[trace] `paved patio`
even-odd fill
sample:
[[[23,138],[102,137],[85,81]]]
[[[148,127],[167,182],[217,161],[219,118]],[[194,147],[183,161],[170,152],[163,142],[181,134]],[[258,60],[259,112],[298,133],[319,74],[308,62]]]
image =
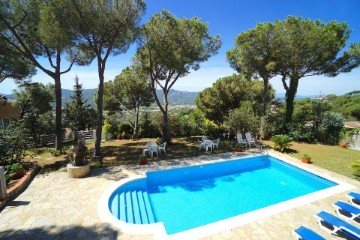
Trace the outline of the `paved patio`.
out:
[[[118,180],[135,175],[141,175],[148,170],[168,168],[174,165],[178,166],[198,164],[223,158],[230,158],[246,154],[220,154],[203,156],[193,159],[183,159],[167,161],[153,161],[146,166],[123,166],[100,169],[93,169],[89,177],[81,179],[68,179],[66,171],[37,175],[28,188],[5,208],[0,214],[0,239],[153,239],[153,236],[132,236],[124,234],[110,225],[101,222],[97,214],[97,204],[100,196],[104,190]],[[345,192],[292,209],[236,228],[207,237],[206,240],[231,239],[249,239],[253,240],[260,239],[264,240],[269,239],[295,239],[291,232],[300,225],[306,225],[327,238],[340,239],[346,239],[341,236],[331,236],[318,227],[314,215],[322,210],[334,212],[333,203],[338,200],[347,200]],[[308,165],[307,167],[355,186],[355,191],[360,191],[360,182],[338,174],[333,173],[313,165]],[[299,163],[301,161],[287,156],[286,159]],[[256,154],[252,152],[247,154]],[[359,228],[360,224],[356,224]]]

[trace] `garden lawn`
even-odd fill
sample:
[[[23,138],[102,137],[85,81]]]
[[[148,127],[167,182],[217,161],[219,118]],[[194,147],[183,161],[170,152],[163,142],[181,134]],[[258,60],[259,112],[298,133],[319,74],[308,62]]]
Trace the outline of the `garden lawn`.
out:
[[[151,141],[156,142],[156,139],[145,138],[137,140],[114,140],[102,142],[101,147],[103,166],[114,166],[132,164],[136,164],[143,151],[146,146],[147,141]],[[219,145],[219,149],[206,153],[204,149],[199,152],[199,144],[198,140],[200,140],[202,136],[196,137],[174,138],[173,137],[171,145],[166,147],[166,156],[162,153],[158,158],[155,154],[155,158],[148,158],[149,161],[156,161],[164,159],[175,159],[188,157],[192,157],[209,154],[215,154],[233,151],[236,143],[236,139],[226,140],[221,139]],[[32,154],[33,156],[26,157],[26,160],[34,160],[38,161],[39,165],[45,167],[45,170],[57,170],[62,164],[63,166],[67,163],[66,156],[69,150],[65,150],[64,154],[56,157],[51,155],[44,147],[39,154]],[[87,141],[86,144],[89,151],[89,159],[94,151],[94,141]],[[92,161],[92,167],[99,167],[99,162],[95,161]]]
[[[353,178],[357,179],[357,177],[353,175],[350,166],[353,162],[360,159],[360,151],[353,150],[349,149],[345,149],[338,146],[333,146],[318,144],[310,144],[304,143],[292,142],[292,146],[285,153],[289,155],[299,159],[300,160],[304,154],[309,154],[311,157],[311,162],[316,165],[328,170],[347,176]],[[265,144],[273,146],[273,142],[266,141]]]
[[[360,160],[360,151],[345,149],[338,146],[333,146],[318,144],[312,144],[292,142],[292,146],[285,153],[299,159],[306,153],[312,157],[312,163],[325,169],[356,179],[357,177],[353,175],[350,166],[355,160]],[[143,138],[139,140],[116,140],[106,141],[101,143],[101,150],[103,158],[103,166],[114,166],[132,164],[138,163],[138,159],[149,140],[155,142],[156,139]],[[198,147],[199,145],[198,141],[201,137],[195,137],[173,138],[172,145],[166,147],[167,155],[161,154],[160,157],[149,158],[149,161],[157,161],[163,159],[175,159],[189,157],[194,157],[209,154],[214,154],[234,151],[235,143],[234,139],[228,140],[221,139],[219,146],[219,150],[207,153],[203,150],[199,151]],[[38,161],[39,165],[44,167],[45,170],[58,170],[61,166],[65,166],[68,161],[65,154],[55,157],[50,154],[44,147],[38,154],[26,157],[26,160],[34,160]],[[89,149],[89,158],[94,150],[94,141],[87,141],[87,145]],[[99,162],[92,161],[92,167],[99,167]],[[264,144],[272,146],[273,142],[265,141]]]

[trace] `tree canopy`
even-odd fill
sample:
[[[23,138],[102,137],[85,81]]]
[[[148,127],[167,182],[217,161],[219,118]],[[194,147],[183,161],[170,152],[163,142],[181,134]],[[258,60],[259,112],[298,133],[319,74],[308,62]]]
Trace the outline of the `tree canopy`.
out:
[[[69,127],[74,131],[85,130],[86,128],[93,127],[93,122],[96,122],[91,118],[93,117],[92,113],[94,113],[94,109],[91,109],[90,105],[84,97],[83,92],[82,84],[79,83],[79,79],[76,75],[75,79],[74,92],[72,96],[70,102],[65,103],[64,112],[64,118],[65,126]]]
[[[277,75],[281,75],[283,85],[286,92],[286,122],[291,122],[294,107],[293,104],[300,79],[307,76],[322,75],[333,77],[342,72],[348,72],[360,65],[360,43],[352,43],[347,50],[344,50],[351,31],[346,23],[338,23],[334,21],[325,24],[319,20],[313,21],[309,19],[303,19],[300,17],[288,17],[283,21],[278,20],[273,23],[261,23],[255,28],[239,35],[236,40],[234,49],[228,52],[227,56],[231,66],[240,72],[245,75],[259,76],[265,80]],[[266,83],[264,86],[264,94],[266,86]]]
[[[57,0],[42,1],[34,0],[17,1],[0,0],[0,42],[5,45],[6,49],[12,50],[7,52],[7,56],[12,55],[20,58],[24,58],[24,63],[29,63],[41,70],[49,76],[54,79],[55,84],[56,116],[56,141],[55,146],[57,150],[61,150],[61,135],[62,131],[61,110],[61,75],[70,71],[74,63],[80,59],[80,49],[74,41],[74,32],[67,26],[73,21],[69,12],[70,8],[67,1]],[[64,70],[62,64],[62,57],[66,54],[70,64]],[[39,61],[39,57],[45,57],[48,61],[46,64]]]
[[[268,104],[269,86],[269,80],[277,74],[276,72],[273,52],[275,47],[274,45],[273,38],[274,26],[270,23],[259,23],[256,28],[239,34],[235,40],[235,44],[234,48],[227,52],[227,59],[232,67],[237,71],[242,74],[248,79],[254,78],[256,79],[260,77],[263,81],[263,95],[262,95],[264,107],[264,112],[267,102]]]
[[[139,31],[138,27],[141,17],[144,13],[146,7],[144,1],[140,0],[122,0],[118,1],[108,0],[103,1],[91,0],[70,0],[74,9],[73,14],[74,20],[71,27],[78,36],[77,41],[86,55],[84,58],[90,62],[96,58],[98,66],[99,82],[97,102],[98,117],[97,119],[96,136],[94,152],[95,157],[100,155],[101,136],[103,121],[103,104],[104,74],[108,57],[112,54],[117,55],[126,52],[131,44],[135,41]]]
[[[351,31],[346,23],[338,23],[333,21],[326,24],[318,20],[314,21],[307,19],[289,17],[283,21],[277,21],[274,23],[275,33],[275,41],[282,49],[274,52],[276,67],[279,73],[282,77],[282,82],[286,91],[286,122],[292,121],[293,103],[298,88],[299,80],[303,77],[318,75],[325,75],[331,77],[337,76],[340,72],[348,72],[360,65],[360,43],[351,44],[348,50],[340,53],[345,46]]]
[[[247,101],[251,103],[254,112],[258,115],[260,115],[261,111],[262,96],[263,82],[258,80],[248,81],[245,77],[235,74],[234,75],[222,78],[221,78],[214,83],[212,87],[204,89],[197,97],[195,101],[198,108],[205,113],[205,117],[219,124],[223,123],[228,117],[231,111],[240,107],[242,102]],[[274,98],[274,90],[270,87],[270,98]]]
[[[179,19],[165,10],[152,17],[150,21],[144,25],[139,43],[139,48],[133,61],[138,64],[150,75],[152,90],[157,104],[163,114],[163,135],[164,141],[170,141],[170,136],[168,126],[168,94],[170,90],[179,78],[187,75],[192,70],[198,70],[200,67],[200,63],[205,61],[211,56],[216,54],[221,44],[219,35],[213,37],[209,35],[208,26],[199,19],[195,17],[190,19]],[[157,86],[161,88],[164,94],[164,98],[161,102],[156,93]]]
[[[133,137],[136,137],[138,134],[139,118],[140,108],[142,106],[149,107],[152,102],[154,101],[150,87],[149,75],[142,71],[143,70],[134,66],[131,66],[124,69],[121,74],[117,75],[114,80],[105,83],[104,94],[104,109],[114,113],[119,112],[126,119],[128,123],[134,130]],[[130,120],[134,118],[134,121]]]
[[[51,104],[54,99],[54,85],[49,85],[45,86],[40,83],[25,83],[20,86],[20,91],[13,91],[16,98],[14,106],[19,109],[20,115],[20,124],[22,128],[26,130],[33,139],[32,143],[36,143],[39,139],[39,136],[47,131],[52,122],[53,121],[44,121],[44,119],[48,118],[49,113],[52,116],[51,112],[52,108]],[[29,138],[25,140],[29,143]]]

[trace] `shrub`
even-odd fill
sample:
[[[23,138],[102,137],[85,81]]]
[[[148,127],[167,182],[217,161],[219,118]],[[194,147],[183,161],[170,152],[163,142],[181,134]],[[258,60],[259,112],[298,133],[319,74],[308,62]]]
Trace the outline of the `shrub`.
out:
[[[350,167],[353,172],[354,175],[358,177],[360,177],[360,160],[356,160],[358,161],[353,162]]]
[[[272,137],[271,141],[274,142],[274,149],[279,150],[281,152],[282,152],[287,148],[291,146],[290,142],[293,141],[293,138],[286,135],[277,135],[273,137]]]
[[[160,125],[154,125],[152,121],[148,112],[144,112],[146,113],[143,116],[142,121],[140,124],[140,133],[141,137],[158,137],[159,135],[159,131]],[[159,124],[162,121],[160,117],[159,116],[158,120]]]
[[[206,119],[205,122],[205,134],[213,138],[218,137],[219,137],[224,133],[226,132],[226,129],[223,125],[219,126],[212,121]]]
[[[24,167],[22,163],[16,163],[9,165],[5,166],[4,171],[5,169],[5,175],[6,181],[8,181],[12,178],[14,174],[18,173],[20,170],[24,169]]]
[[[320,125],[320,132],[324,142],[326,143],[333,144],[338,144],[338,143],[340,139],[340,133],[343,127],[343,123],[344,119],[340,113],[330,112],[326,113],[325,113],[322,121]]]
[[[27,141],[30,140],[26,130],[19,125],[15,124],[5,128],[7,129],[0,130],[0,165],[4,166],[19,162],[26,156],[25,151],[27,148]]]
[[[56,157],[61,155],[61,151],[57,150],[54,148],[49,148],[48,150],[51,155]]]

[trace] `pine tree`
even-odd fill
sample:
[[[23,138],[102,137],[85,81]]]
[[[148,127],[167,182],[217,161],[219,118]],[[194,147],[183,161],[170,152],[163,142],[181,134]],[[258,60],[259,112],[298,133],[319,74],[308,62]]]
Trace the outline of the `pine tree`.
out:
[[[84,99],[83,93],[83,89],[82,84],[79,84],[79,79],[76,75],[75,79],[74,92],[72,96],[71,97],[71,101],[65,104],[65,115],[64,119],[67,124],[66,125],[70,127],[73,131],[83,130],[87,127],[90,120],[89,117],[89,112],[90,106],[87,102],[87,99]]]

